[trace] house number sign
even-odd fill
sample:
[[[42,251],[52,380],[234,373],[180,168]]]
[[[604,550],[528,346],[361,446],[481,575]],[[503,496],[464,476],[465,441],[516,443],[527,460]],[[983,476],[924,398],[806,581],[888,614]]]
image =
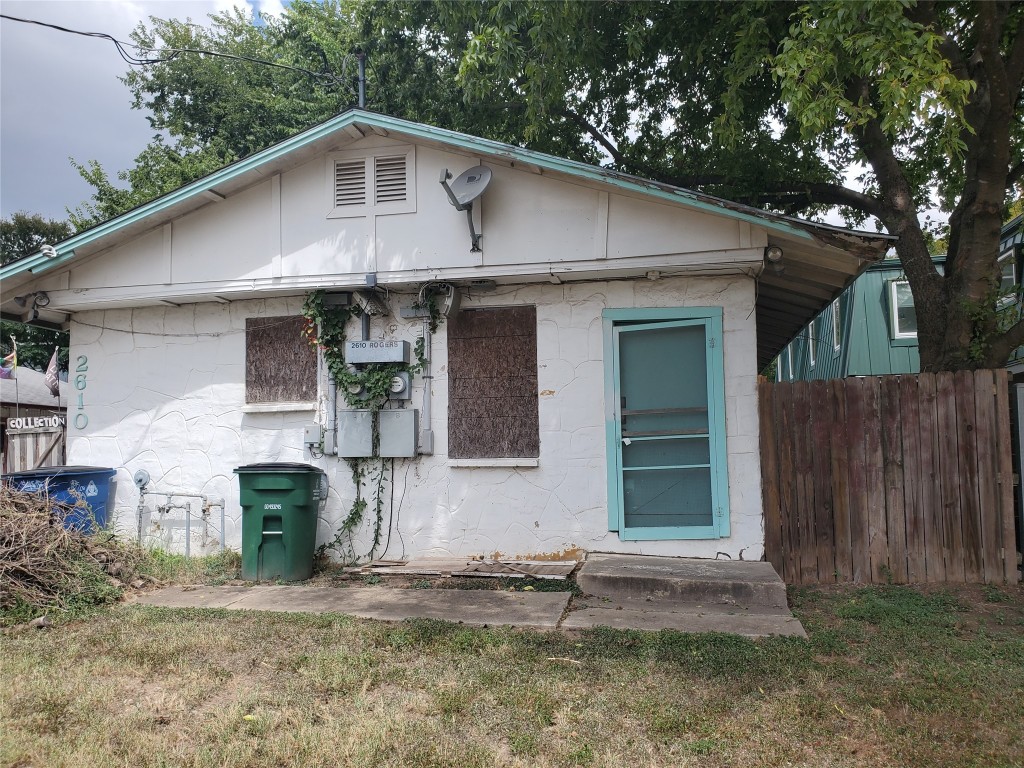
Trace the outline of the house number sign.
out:
[[[74,387],[77,392],[77,412],[74,417],[73,422],[76,429],[83,430],[88,424],[88,417],[85,412],[84,399],[84,395],[87,385],[88,359],[86,355],[79,355],[77,358],[77,366],[75,372]]]

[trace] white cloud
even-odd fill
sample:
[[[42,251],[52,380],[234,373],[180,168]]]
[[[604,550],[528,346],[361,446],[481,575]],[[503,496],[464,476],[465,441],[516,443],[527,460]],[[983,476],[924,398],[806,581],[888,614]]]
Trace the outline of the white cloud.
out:
[[[143,112],[132,110],[129,90],[117,79],[129,69],[109,41],[83,37],[5,19],[0,21],[0,212],[5,217],[20,209],[58,219],[90,197],[91,189],[70,165],[69,156],[80,162],[97,159],[111,176],[129,167],[154,134]],[[37,20],[87,32],[105,32],[125,42],[139,22],[148,22],[149,17],[189,19],[196,23],[208,23],[208,15],[236,6],[276,13],[283,11],[280,0],[244,3],[240,0],[138,0],[129,3],[110,0],[3,0],[3,14]]]

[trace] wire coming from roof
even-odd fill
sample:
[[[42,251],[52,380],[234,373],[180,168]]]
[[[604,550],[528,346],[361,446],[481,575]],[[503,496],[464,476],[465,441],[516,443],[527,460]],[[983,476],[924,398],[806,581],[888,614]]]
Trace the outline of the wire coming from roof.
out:
[[[325,71],[317,72],[301,67],[245,56],[201,49],[181,48],[173,48],[161,49],[158,59],[133,55],[127,49],[150,52],[141,46],[119,40],[109,34],[101,32],[87,32],[73,29],[54,24],[31,19],[22,18],[0,13],[0,18],[12,21],[40,26],[71,34],[107,40],[113,43],[118,52],[127,64],[138,67],[153,65],[170,61],[182,54],[194,54],[217,57],[263,65],[298,72],[313,78],[327,80],[336,84],[350,85],[345,79],[344,67],[341,76]]]

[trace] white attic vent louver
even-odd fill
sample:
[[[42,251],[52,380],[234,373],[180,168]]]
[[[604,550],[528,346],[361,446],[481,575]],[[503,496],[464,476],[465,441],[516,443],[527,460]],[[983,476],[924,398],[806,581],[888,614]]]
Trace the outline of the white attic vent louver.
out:
[[[334,201],[335,207],[362,205],[366,203],[366,165],[363,159],[345,161],[336,161],[334,168]]]
[[[390,156],[379,156],[374,158],[375,204],[406,201],[407,197],[406,154]]]

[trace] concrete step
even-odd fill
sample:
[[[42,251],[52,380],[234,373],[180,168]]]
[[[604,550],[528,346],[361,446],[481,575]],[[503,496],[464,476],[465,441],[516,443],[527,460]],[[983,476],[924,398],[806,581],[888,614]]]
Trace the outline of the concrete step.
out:
[[[769,563],[595,553],[590,553],[577,575],[577,583],[586,594],[618,601],[667,601],[703,605],[728,605],[747,609],[764,608],[787,609],[786,586]]]
[[[699,633],[712,632],[728,633],[754,638],[776,635],[806,637],[806,633],[798,620],[787,609],[773,608],[744,608],[722,605],[708,605],[680,602],[602,599],[585,598],[574,598],[570,611],[560,624],[563,629],[587,629],[603,626],[619,629],[670,630]]]

